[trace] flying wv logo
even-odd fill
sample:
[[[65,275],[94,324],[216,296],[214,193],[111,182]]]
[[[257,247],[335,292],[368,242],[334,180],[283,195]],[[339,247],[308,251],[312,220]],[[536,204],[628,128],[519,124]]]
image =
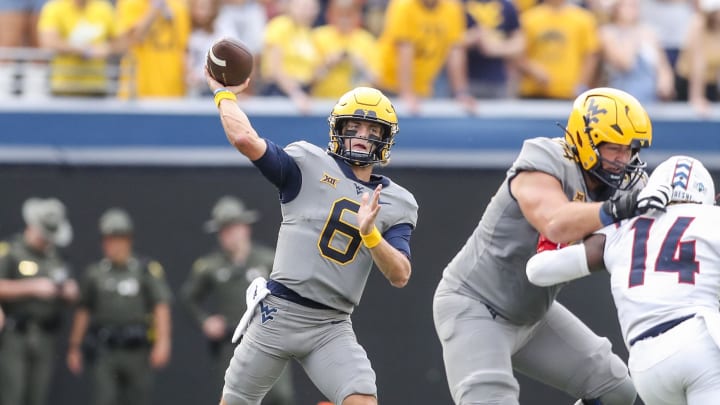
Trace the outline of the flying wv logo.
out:
[[[354,184],[355,186],[357,195],[362,195],[365,190],[364,188],[356,183]]]
[[[603,108],[601,110],[595,101],[595,98],[591,98],[589,101],[589,104],[587,108],[587,112],[586,116],[588,120],[588,125],[590,122],[594,123],[598,123],[599,119],[596,115],[603,114],[607,114],[607,109]]]
[[[261,300],[260,304],[261,316],[261,323],[264,324],[269,321],[273,320],[274,318],[271,314],[279,312],[277,308],[270,307],[266,305]]]
[[[673,177],[673,187],[681,187],[684,189],[688,189],[688,181],[689,177],[692,167],[691,161],[685,160],[678,160]]]

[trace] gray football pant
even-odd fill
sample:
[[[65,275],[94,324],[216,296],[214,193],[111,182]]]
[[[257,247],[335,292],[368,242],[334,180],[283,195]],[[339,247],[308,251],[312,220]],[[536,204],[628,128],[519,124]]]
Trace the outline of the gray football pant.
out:
[[[349,315],[335,310],[312,309],[274,296],[268,296],[258,307],[246,333],[237,347],[225,375],[225,385],[223,389],[223,397],[227,405],[258,405],[263,397],[268,392],[291,358],[295,358],[302,366],[311,380],[325,396],[336,404],[341,404],[344,398],[352,394],[377,395],[374,373],[365,351],[357,341]]]
[[[565,392],[575,398],[596,398],[629,382],[628,371],[623,361],[611,351],[611,345],[609,341],[596,335],[574,315],[559,303],[553,303],[544,318],[533,325],[521,326],[510,323],[498,316],[494,319],[486,306],[475,299],[439,288],[435,296],[433,308],[436,329],[442,345],[447,378],[453,400],[457,405],[474,404],[490,404],[515,405],[519,403],[519,385],[513,374],[513,369],[536,380]],[[628,398],[620,400],[632,404],[634,400],[634,390],[630,390]]]

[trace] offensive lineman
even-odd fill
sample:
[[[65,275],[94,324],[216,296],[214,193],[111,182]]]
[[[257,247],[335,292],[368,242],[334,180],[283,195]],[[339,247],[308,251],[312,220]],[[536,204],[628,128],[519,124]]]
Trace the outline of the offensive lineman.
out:
[[[269,294],[256,305],[249,305],[254,316],[246,331],[239,325],[238,330],[244,334],[226,372],[221,405],[257,405],[271,387],[291,357],[299,361],[320,391],[337,405],[377,405],[375,375],[364,350],[357,341],[349,316],[359,301],[373,262],[394,287],[405,287],[411,272],[409,239],[417,221],[417,204],[412,194],[386,177],[372,174],[374,164],[387,164],[398,126],[395,111],[389,99],[376,89],[359,87],[343,95],[333,109],[329,118],[330,140],[327,151],[303,141],[291,143],[284,149],[257,134],[235,99],[249,84],[225,88],[206,74],[210,89],[214,92],[224,130],[230,143],[248,158],[279,191],[283,218],[278,237],[275,260],[270,280],[255,279],[248,292],[248,299],[252,299],[255,292]]]
[[[605,268],[611,273],[610,283],[624,340],[629,350],[629,368],[639,395],[646,405],[715,405],[720,397],[720,316],[718,301],[720,294],[720,238],[716,230],[720,227],[720,207],[714,206],[714,184],[711,176],[700,162],[687,156],[673,156],[658,166],[648,180],[649,184],[664,184],[672,188],[670,202],[665,213],[657,210],[600,230],[582,243],[558,250],[545,251],[531,258],[527,265],[528,278],[536,285],[546,286],[569,281]]]
[[[575,100],[568,122],[565,138],[537,138],[526,140],[520,153],[486,210],[478,226],[463,248],[447,266],[435,294],[433,308],[436,330],[443,347],[443,357],[452,398],[456,404],[519,404],[519,387],[512,370],[562,390],[588,404],[631,405],[637,396],[624,363],[611,350],[610,341],[596,335],[555,299],[561,286],[541,288],[530,284],[525,274],[525,263],[536,251],[539,232],[556,242],[566,243],[580,239],[607,224],[632,216],[637,208],[647,209],[650,204],[665,205],[649,189],[639,198],[637,188],[647,179],[638,152],[651,144],[652,132],[650,119],[641,104],[628,93],[609,88],[597,88],[583,93]]]

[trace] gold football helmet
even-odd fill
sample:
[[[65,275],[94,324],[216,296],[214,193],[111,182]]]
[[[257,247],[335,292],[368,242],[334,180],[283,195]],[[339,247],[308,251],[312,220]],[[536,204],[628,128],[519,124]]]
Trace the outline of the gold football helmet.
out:
[[[394,137],[399,131],[397,115],[391,102],[383,93],[376,89],[367,87],[358,87],[342,95],[328,118],[330,130],[330,141],[328,145],[328,152],[342,158],[350,164],[358,166],[364,166],[376,163],[386,164],[390,157],[390,150],[394,143]],[[345,143],[347,139],[359,139],[353,131],[343,132],[343,126],[347,120],[355,120],[368,121],[380,124],[383,128],[381,140],[375,139],[373,148],[366,153],[354,151],[350,148],[346,148]]]
[[[614,188],[629,189],[641,178],[646,164],[639,159],[639,149],[650,147],[652,140],[652,125],[647,112],[637,99],[623,91],[611,88],[595,88],[585,92],[576,98],[567,125],[565,138],[570,147],[575,160],[587,171],[604,183]],[[624,165],[618,173],[603,169],[603,159],[596,147],[604,142],[630,146],[634,152],[630,162]],[[611,165],[617,166],[618,162],[608,162]]]

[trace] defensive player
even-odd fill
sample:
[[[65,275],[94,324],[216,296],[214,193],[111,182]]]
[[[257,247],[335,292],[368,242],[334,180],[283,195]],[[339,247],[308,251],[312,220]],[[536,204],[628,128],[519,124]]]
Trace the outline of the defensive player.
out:
[[[609,341],[596,335],[576,317],[555,300],[561,286],[540,288],[531,284],[525,275],[525,263],[535,253],[539,232],[554,241],[565,243],[578,240],[609,223],[631,216],[639,205],[645,210],[650,203],[662,206],[662,202],[639,195],[637,189],[646,179],[638,151],[650,146],[652,138],[651,122],[642,105],[628,93],[609,88],[599,88],[585,92],[575,100],[563,138],[537,138],[526,140],[520,153],[486,210],[478,226],[463,248],[447,266],[434,297],[434,317],[436,329],[443,347],[444,362],[452,397],[456,404],[519,404],[519,387],[512,369],[587,401],[598,399],[605,405],[628,405],[634,402],[636,394],[622,359],[612,353]]]
[[[283,218],[279,233],[273,270],[266,285],[251,284],[250,299],[254,291],[271,293],[253,308],[254,316],[238,345],[226,373],[221,405],[258,404],[280,374],[290,358],[297,359],[320,391],[337,405],[377,405],[375,375],[364,349],[358,344],[349,316],[359,301],[373,262],[395,288],[406,286],[411,272],[409,239],[417,221],[417,204],[412,194],[386,177],[372,174],[374,164],[387,164],[398,128],[398,121],[391,101],[375,88],[360,87],[350,91],[340,98],[329,116],[330,140],[327,151],[303,141],[292,143],[283,149],[269,140],[260,137],[234,99],[249,84],[226,88],[208,76],[209,87],[213,90],[228,141],[248,158],[279,191]]]
[[[591,271],[606,268],[611,274],[611,287],[624,340],[629,350],[629,369],[638,392],[646,405],[716,405],[720,396],[720,316],[718,301],[720,294],[720,238],[717,231],[720,227],[720,207],[714,206],[714,184],[711,176],[699,161],[685,156],[675,156],[660,164],[650,177],[649,184],[663,184],[671,188],[670,202],[666,212],[655,210],[633,219],[622,221],[619,225],[606,227],[591,236],[582,243],[559,250],[546,251],[531,258],[527,265],[527,275],[536,285],[547,286],[588,275]]]

